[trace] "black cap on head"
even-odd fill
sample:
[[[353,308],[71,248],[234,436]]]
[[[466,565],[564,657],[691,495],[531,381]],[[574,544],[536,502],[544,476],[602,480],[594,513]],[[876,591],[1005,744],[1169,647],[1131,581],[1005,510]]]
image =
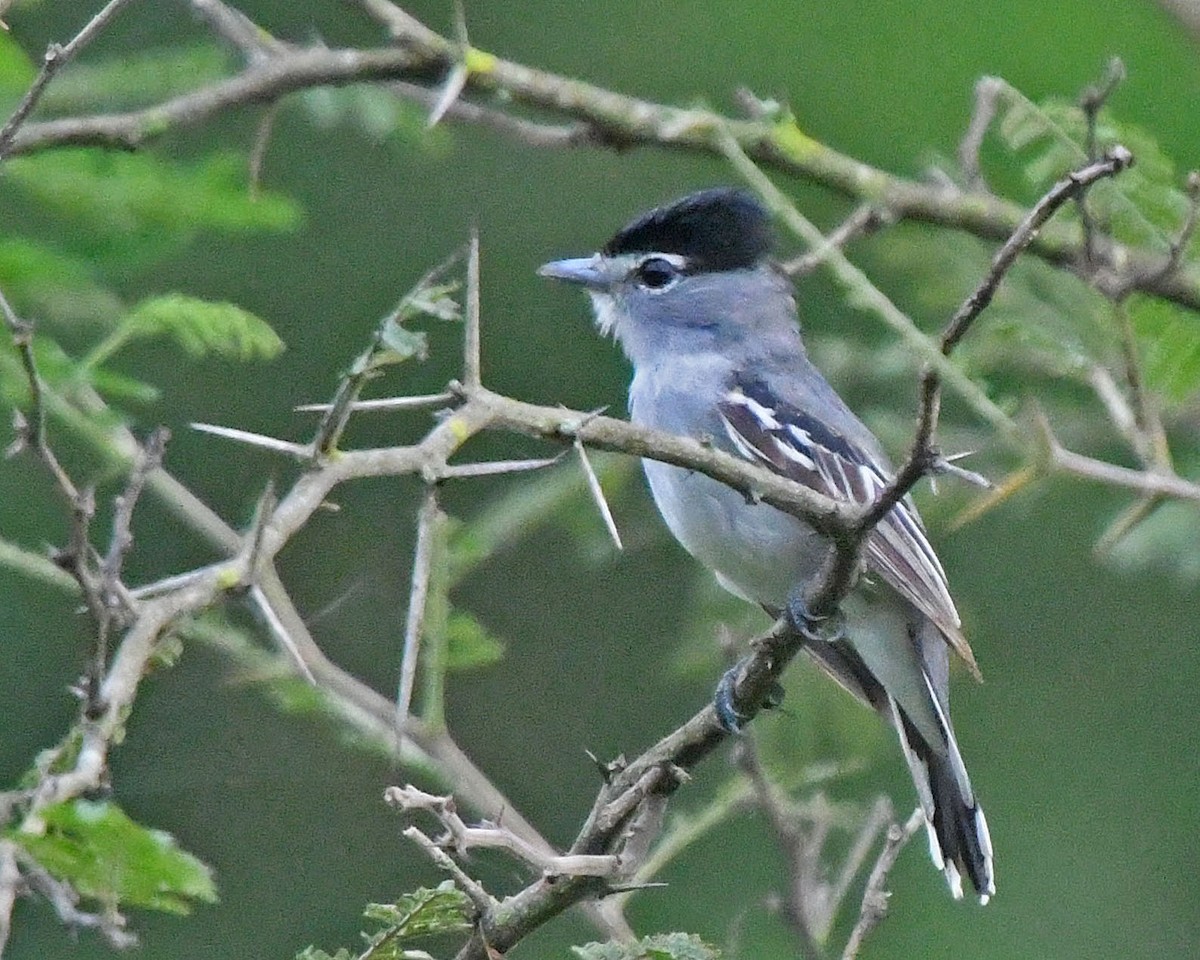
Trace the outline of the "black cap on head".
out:
[[[752,267],[769,253],[773,243],[768,214],[757,199],[744,190],[722,187],[697,192],[646,213],[619,231],[604,247],[603,253],[608,256],[633,253],[670,253],[685,257],[693,268],[709,272]]]

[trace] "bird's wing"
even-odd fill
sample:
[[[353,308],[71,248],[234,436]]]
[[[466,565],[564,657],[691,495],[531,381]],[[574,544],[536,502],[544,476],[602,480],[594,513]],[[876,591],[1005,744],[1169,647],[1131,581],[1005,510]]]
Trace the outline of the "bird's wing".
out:
[[[889,483],[891,471],[866,449],[797,408],[776,401],[772,406],[766,394],[751,388],[735,387],[722,397],[718,410],[728,438],[738,453],[831,498],[863,505],[874,502]],[[896,505],[869,534],[864,544],[864,564],[931,620],[977,676],[977,663],[960,627],[960,619],[949,591],[945,573],[930,543],[914,506],[907,498]]]

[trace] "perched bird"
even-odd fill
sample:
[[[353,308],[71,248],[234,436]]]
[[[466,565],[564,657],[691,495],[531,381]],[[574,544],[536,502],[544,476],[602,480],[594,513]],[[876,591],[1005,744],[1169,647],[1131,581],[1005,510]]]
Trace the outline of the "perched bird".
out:
[[[540,275],[579,284],[590,294],[599,331],[613,335],[634,367],[628,405],[633,422],[706,441],[837,499],[862,504],[874,501],[893,473],[874,434],[852,413],[805,355],[790,280],[771,262],[772,234],[768,214],[756,199],[740,189],[718,188],[698,192],[648,212],[623,228],[594,256],[546,263]],[[643,464],[655,502],[669,529],[688,552],[715,573],[724,588],[778,616],[786,613],[808,638],[806,649],[826,672],[895,727],[926,816],[931,854],[958,898],[964,872],[984,903],[994,892],[993,856],[986,820],[975,796],[948,717],[949,647],[974,665],[943,570],[912,502],[904,499],[880,522],[864,544],[864,574],[842,604],[841,636],[821,640],[803,605],[806,585],[818,574],[831,549],[829,541],[804,522],[696,472],[646,459]],[[731,699],[718,690],[718,712],[728,727],[739,724]]]

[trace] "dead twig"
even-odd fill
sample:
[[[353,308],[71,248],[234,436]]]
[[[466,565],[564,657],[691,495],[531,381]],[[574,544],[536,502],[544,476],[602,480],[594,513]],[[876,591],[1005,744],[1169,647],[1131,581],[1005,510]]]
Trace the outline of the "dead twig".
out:
[[[52,43],[46,51],[42,66],[30,87],[0,130],[0,162],[7,156],[18,131],[40,100],[48,85],[56,74],[76,57],[80,51],[108,26],[111,21],[132,0],[110,0],[66,45]]]
[[[918,806],[903,825],[893,824],[888,830],[886,841],[868,879],[858,920],[852,930],[842,954],[842,960],[855,960],[866,939],[888,913],[888,893],[886,886],[888,875],[903,849],[925,822],[923,810]]]

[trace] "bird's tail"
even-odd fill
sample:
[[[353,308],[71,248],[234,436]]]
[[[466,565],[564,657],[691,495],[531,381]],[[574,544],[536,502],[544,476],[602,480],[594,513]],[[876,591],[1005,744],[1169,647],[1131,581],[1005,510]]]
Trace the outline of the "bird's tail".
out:
[[[995,893],[992,845],[985,816],[975,797],[953,733],[938,698],[929,687],[943,738],[941,743],[930,743],[910,720],[894,699],[889,698],[894,721],[926,818],[931,857],[944,874],[955,898],[961,898],[963,874],[970,880],[983,904]]]

